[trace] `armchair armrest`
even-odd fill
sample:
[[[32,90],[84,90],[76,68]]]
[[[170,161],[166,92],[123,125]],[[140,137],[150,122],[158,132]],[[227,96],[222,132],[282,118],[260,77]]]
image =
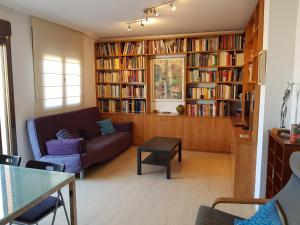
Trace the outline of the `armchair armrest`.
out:
[[[55,139],[46,142],[47,151],[49,155],[54,155],[52,156],[59,155],[66,155],[83,154],[85,151],[85,141],[82,139],[71,139],[59,140]]]
[[[266,203],[270,200],[269,199],[265,199],[249,198],[217,198],[214,202],[212,206],[212,208],[213,208],[217,207],[215,206],[222,203],[229,204],[248,204],[261,205]]]
[[[133,123],[131,122],[125,122],[123,123],[115,123],[114,125],[115,129],[119,132],[132,132],[133,130]]]

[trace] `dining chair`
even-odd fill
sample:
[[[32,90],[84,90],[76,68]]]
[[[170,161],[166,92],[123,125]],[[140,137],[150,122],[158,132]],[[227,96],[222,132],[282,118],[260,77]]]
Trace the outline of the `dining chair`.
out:
[[[70,223],[65,204],[63,196],[60,190],[57,193],[57,197],[51,196],[47,198],[17,218],[12,222],[9,224],[22,224],[31,225],[35,224],[38,225],[39,220],[40,221],[52,213],[53,213],[52,223],[50,224],[54,224],[57,211],[57,209],[63,206],[64,211],[68,225],[70,225]],[[64,172],[65,170],[65,165],[63,164],[59,164],[39,161],[31,160],[27,162],[26,167],[28,168],[44,170],[51,171]]]
[[[20,166],[21,161],[21,157],[19,156],[10,155],[0,154],[0,164],[15,166]]]

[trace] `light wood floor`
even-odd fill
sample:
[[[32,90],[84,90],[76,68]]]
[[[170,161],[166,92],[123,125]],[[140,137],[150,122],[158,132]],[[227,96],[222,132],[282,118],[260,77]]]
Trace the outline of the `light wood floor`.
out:
[[[234,159],[232,155],[191,152],[189,151],[183,151],[183,162],[179,164],[175,158],[172,162],[171,171],[172,179],[168,181],[165,177],[165,169],[162,167],[143,165],[143,176],[136,175],[136,148],[133,147],[112,161],[103,165],[96,166],[88,170],[85,179],[76,181],[77,191],[78,225],[193,225],[195,220],[198,207],[202,204],[210,206],[215,198],[220,197],[230,197],[233,193],[233,169]],[[253,213],[253,207],[227,206],[223,205],[218,208],[245,217],[247,217]],[[65,225],[66,223],[62,208],[60,208],[55,225]],[[39,224],[50,224],[50,218]],[[63,190],[66,196],[66,200],[68,205],[66,190]]]

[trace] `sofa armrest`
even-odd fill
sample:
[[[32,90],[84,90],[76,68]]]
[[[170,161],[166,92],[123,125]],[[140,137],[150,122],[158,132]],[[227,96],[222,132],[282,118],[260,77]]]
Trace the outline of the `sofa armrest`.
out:
[[[114,125],[115,129],[119,132],[132,132],[133,130],[133,123],[131,122],[125,122],[123,123],[115,123]]]
[[[261,205],[266,203],[270,200],[269,199],[251,198],[217,198],[214,202],[212,206],[212,208],[214,208],[219,204],[244,204]]]
[[[66,155],[83,154],[85,151],[85,141],[82,139],[67,139],[61,140],[55,139],[46,142],[47,151],[49,155]]]

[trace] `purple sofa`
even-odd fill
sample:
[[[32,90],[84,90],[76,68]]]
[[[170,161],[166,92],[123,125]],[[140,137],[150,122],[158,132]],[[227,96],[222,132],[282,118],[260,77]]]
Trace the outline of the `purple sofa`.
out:
[[[61,141],[57,140],[56,135],[57,132],[62,129],[67,129],[71,134],[73,133],[80,134],[82,130],[90,126],[96,126],[96,121],[101,120],[98,108],[94,107],[81,110],[54,115],[42,117],[27,121],[27,128],[32,149],[35,160],[45,161],[49,162],[65,164],[66,172],[77,173],[83,174],[82,172],[91,165],[109,160],[126,150],[126,149],[132,145],[132,123],[113,124],[117,131],[116,133],[104,135],[99,135],[91,139],[77,140],[70,139]]]

